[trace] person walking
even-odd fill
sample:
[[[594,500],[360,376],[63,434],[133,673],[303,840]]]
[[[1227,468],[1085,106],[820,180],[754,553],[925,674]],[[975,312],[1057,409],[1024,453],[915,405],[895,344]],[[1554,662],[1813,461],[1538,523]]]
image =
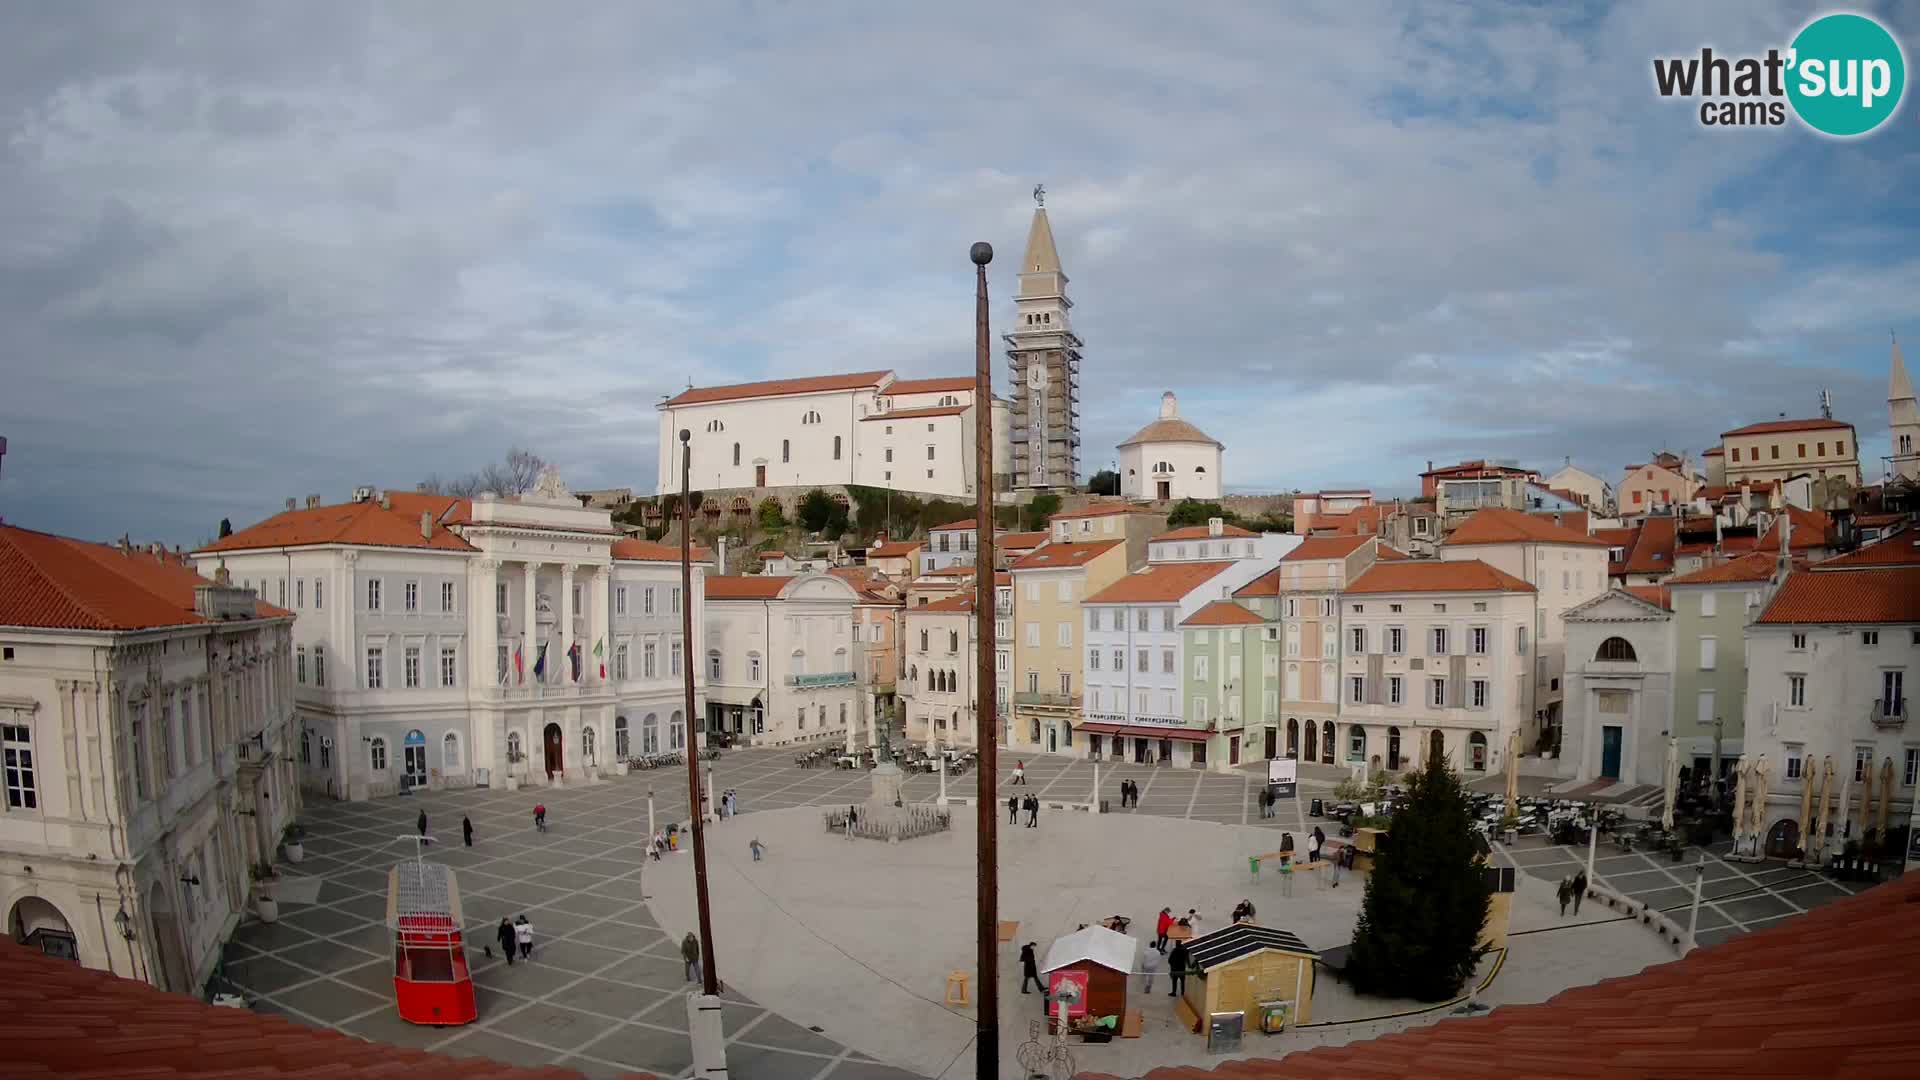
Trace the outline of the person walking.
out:
[[[1186,941],[1176,942],[1168,959],[1169,967],[1169,979],[1171,986],[1169,996],[1179,997],[1184,990],[1186,975],[1190,961]]]
[[[757,862],[762,861],[762,857],[765,847],[756,836],[750,843],[750,850],[753,861]]]
[[[1329,858],[1329,876],[1332,888],[1337,888],[1341,881],[1346,863],[1350,845],[1344,845]]]
[[[1017,760],[1015,769],[1013,774],[1012,785],[1026,785],[1026,781],[1023,760]]]
[[[1562,878],[1558,884],[1556,894],[1559,902],[1560,916],[1564,918],[1567,913],[1567,909],[1572,897],[1572,882],[1570,878]]]
[[[700,941],[694,933],[690,932],[683,938],[681,949],[687,981],[703,984],[703,970],[701,966],[701,948]]]
[[[1023,976],[1021,987],[1021,994],[1031,993],[1027,988],[1029,980],[1038,988],[1045,992],[1045,985],[1040,980],[1037,965],[1036,947],[1035,943],[1030,942],[1022,947],[1020,954]]]
[[[1129,790],[1129,781],[1123,778],[1119,783],[1120,797],[1120,804],[1123,809],[1129,806],[1130,791]]]
[[[1163,958],[1159,952],[1150,948],[1143,953],[1142,966],[1142,972],[1144,976],[1144,983],[1143,992],[1151,994],[1155,976],[1159,969]]]
[[[507,918],[503,917],[497,930],[496,936],[509,966],[513,966],[516,950],[516,932],[512,924]]]
[[[1009,813],[1009,824],[1017,824],[1020,807],[1020,799],[1016,796],[1010,796],[1007,802]]]
[[[1325,843],[1325,834],[1322,828],[1316,824],[1311,834],[1309,842],[1309,862],[1316,862],[1320,860]]]
[[[425,838],[428,834],[429,823],[426,811],[423,808],[419,813],[417,820],[417,828],[420,837]]]
[[[1575,917],[1579,914],[1581,902],[1587,889],[1588,879],[1584,869],[1576,872],[1572,882],[1573,892],[1573,906]]]
[[[1263,786],[1258,796],[1261,818],[1266,819],[1272,816],[1273,797],[1271,790]]]
[[[521,914],[518,918],[513,928],[514,934],[519,947],[521,958],[530,960],[533,944],[533,929],[525,914]]]
[[[1028,796],[1026,800],[1028,815],[1027,828],[1037,828],[1037,819],[1040,806],[1038,798],[1034,796]]]
[[[463,816],[462,822],[462,826],[464,845],[469,848],[473,846],[473,827],[469,817]]]
[[[1158,915],[1156,923],[1156,936],[1152,945],[1153,949],[1163,954],[1167,951],[1168,934],[1174,922],[1174,918],[1169,907],[1163,907]]]

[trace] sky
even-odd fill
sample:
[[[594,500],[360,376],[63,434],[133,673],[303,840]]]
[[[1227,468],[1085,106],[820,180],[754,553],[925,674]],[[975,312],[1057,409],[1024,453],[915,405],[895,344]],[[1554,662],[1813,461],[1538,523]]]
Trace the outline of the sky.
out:
[[[1877,134],[1840,142],[1799,127],[1707,130],[1691,105],[1655,96],[1652,57],[1784,46],[1820,5],[1763,2],[1162,4],[527,3],[0,3],[0,436],[0,513],[9,523],[80,536],[194,544],[304,498],[467,472],[521,444],[554,461],[571,487],[653,486],[659,397],[695,385],[892,367],[903,376],[967,374],[972,368],[972,241],[991,241],[995,332],[1011,324],[1012,269],[1042,182],[1085,347],[1082,467],[1102,468],[1172,389],[1185,416],[1226,444],[1225,482],[1248,492],[1358,485],[1407,492],[1428,460],[1515,459],[1549,471],[1566,458],[1611,479],[1659,447],[1701,452],[1725,429],[1779,415],[1815,416],[1822,388],[1881,468],[1890,331],[1920,344],[1920,88]],[[1920,5],[1865,4],[1919,61]]]

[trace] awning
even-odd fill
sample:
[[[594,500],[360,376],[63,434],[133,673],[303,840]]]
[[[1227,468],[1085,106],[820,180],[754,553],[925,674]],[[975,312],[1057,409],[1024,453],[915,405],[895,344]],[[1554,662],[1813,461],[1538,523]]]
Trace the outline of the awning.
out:
[[[1090,722],[1078,725],[1076,731],[1084,733],[1196,742],[1205,742],[1215,733],[1210,730],[1202,730],[1144,725],[1128,725]]]

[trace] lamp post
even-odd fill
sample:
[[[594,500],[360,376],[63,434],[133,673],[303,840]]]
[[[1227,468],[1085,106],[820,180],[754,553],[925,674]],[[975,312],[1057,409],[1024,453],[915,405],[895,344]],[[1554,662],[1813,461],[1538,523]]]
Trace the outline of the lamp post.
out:
[[[976,1025],[976,1078],[994,1080],[999,1074],[997,867],[997,806],[996,674],[994,656],[986,643],[994,640],[994,525],[992,393],[986,268],[994,254],[989,243],[973,243],[969,256],[976,269],[975,344],[976,373],[973,400],[975,427],[976,560],[974,612],[977,642],[976,739],[979,750],[976,808],[977,830],[977,982],[979,997]]]

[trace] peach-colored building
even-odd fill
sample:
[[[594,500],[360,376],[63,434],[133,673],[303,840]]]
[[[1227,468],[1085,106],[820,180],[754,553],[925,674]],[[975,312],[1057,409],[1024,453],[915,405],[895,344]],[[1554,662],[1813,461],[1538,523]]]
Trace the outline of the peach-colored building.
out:
[[[1630,467],[1618,489],[1619,514],[1624,518],[1642,517],[1657,509],[1682,505],[1691,501],[1700,484],[1683,463],[1665,464],[1658,460]]]
[[[899,541],[878,543],[866,551],[866,566],[893,579],[903,581],[911,578],[915,572],[917,561],[923,545],[918,541]]]
[[[854,640],[853,665],[867,700],[863,712],[874,719],[881,738],[898,730],[900,720],[899,695],[901,660],[902,613],[906,597],[899,581],[868,566],[836,568],[829,573],[848,582],[857,592],[851,626]]]

